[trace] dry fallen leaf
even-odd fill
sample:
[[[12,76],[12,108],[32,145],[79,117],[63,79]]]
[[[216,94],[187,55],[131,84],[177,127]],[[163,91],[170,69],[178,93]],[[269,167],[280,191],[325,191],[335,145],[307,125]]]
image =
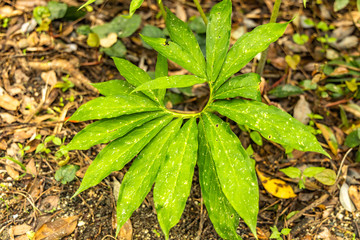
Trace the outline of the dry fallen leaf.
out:
[[[16,236],[22,235],[31,230],[32,228],[32,227],[26,224],[22,224],[20,225],[13,226],[11,227],[12,229],[12,233]]]
[[[2,95],[0,90],[0,107],[3,108],[7,110],[14,111],[19,107],[20,103],[19,101],[11,96],[4,92]]]
[[[120,230],[118,238],[120,240],[132,240],[133,229],[132,226],[130,219],[122,226],[122,228]]]
[[[42,72],[41,75],[41,79],[45,82],[51,86],[54,86],[57,82],[57,78],[56,74],[54,70],[51,70],[47,72]]]
[[[5,168],[8,174],[12,179],[16,180],[18,179],[20,175],[18,171],[17,171],[12,167],[8,165],[6,165]]]
[[[53,222],[46,223],[39,228],[36,232],[34,236],[34,240],[44,240],[42,239],[51,240],[57,240],[69,235],[75,230],[79,216],[70,216],[72,217],[62,218],[58,219]]]
[[[117,39],[118,35],[114,32],[113,33],[109,33],[107,36],[107,37],[100,39],[100,45],[105,48],[108,48],[114,45],[117,41]]]
[[[300,98],[296,104],[294,108],[294,115],[293,113],[294,118],[295,118],[301,122],[306,125],[309,121],[310,119],[309,114],[311,114],[312,113],[308,102],[306,100],[304,95],[301,95]]]
[[[28,173],[34,176],[37,176],[37,171],[35,163],[35,160],[32,158],[28,163],[26,166],[26,169],[27,173]]]
[[[349,192],[348,190],[350,198],[351,199],[353,203],[356,207],[359,212],[360,208],[360,185],[353,185],[349,187]]]
[[[334,155],[337,155],[338,149],[338,144],[335,136],[332,130],[328,127],[322,124],[318,123],[316,123],[316,125],[322,133],[331,151]]]
[[[350,212],[354,212],[356,210],[354,205],[351,200],[349,194],[349,186],[345,183],[341,186],[340,191],[340,197],[339,197],[341,205],[345,208],[345,210],[349,211]]]
[[[43,211],[50,211],[57,208],[58,205],[60,200],[59,197],[60,196],[48,196],[42,200],[39,209]]]
[[[256,171],[260,180],[266,191],[270,193],[272,195],[278,198],[286,199],[296,197],[296,195],[290,185],[289,185],[285,182],[279,179],[277,179],[271,178],[266,176],[256,168]]]

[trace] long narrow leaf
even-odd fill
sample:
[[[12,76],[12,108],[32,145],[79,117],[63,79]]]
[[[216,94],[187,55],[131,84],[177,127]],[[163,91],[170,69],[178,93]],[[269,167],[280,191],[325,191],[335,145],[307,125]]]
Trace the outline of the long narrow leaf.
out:
[[[166,26],[170,36],[171,40],[180,46],[184,50],[188,52],[191,57],[195,60],[195,64],[199,67],[198,68],[205,72],[206,66],[205,59],[203,55],[197,40],[196,40],[195,36],[187,24],[178,18],[167,8]]]
[[[69,120],[80,121],[86,121],[88,120],[99,119],[117,117],[122,115],[143,112],[148,111],[152,111],[161,110],[158,104],[151,100],[145,96],[143,97],[136,95],[117,95],[115,96],[103,97],[99,97],[86,103],[79,108],[77,110],[72,116]]]
[[[206,48],[207,70],[207,74],[210,79],[210,82],[214,82],[216,79],[221,69],[222,65],[224,61],[229,47],[231,28],[231,21],[232,5],[231,0],[224,0],[217,4],[212,8],[210,13],[209,22],[207,26],[206,37]]]
[[[165,113],[158,111],[160,112],[149,112],[133,114],[125,116],[115,118],[100,120],[95,122],[89,125],[78,133],[65,148],[67,150],[85,150],[97,144],[106,143],[115,139],[123,136],[130,131],[135,128],[140,126],[149,121],[161,116],[165,115]]]
[[[130,4],[129,15],[130,18],[135,12],[142,4],[144,0],[132,0]]]
[[[166,58],[162,55],[159,52],[157,59],[155,70],[155,78],[158,78],[168,76],[168,63],[167,58]],[[164,99],[166,93],[166,89],[158,89],[157,92],[160,104],[161,103],[165,100]]]
[[[254,130],[258,131],[265,138],[283,145],[289,147],[303,151],[312,151],[321,153],[328,156],[328,155],[322,148],[315,137],[306,126],[287,113],[273,106],[269,106],[263,103],[254,101],[236,100],[226,101],[222,100],[216,102],[211,105],[211,108],[217,111],[221,114],[228,117],[240,125],[245,125]]]
[[[223,84],[215,93],[213,98],[216,99],[221,99],[238,97],[242,97],[251,99],[259,101],[261,100],[261,96],[259,88],[260,81],[260,77],[258,74],[252,73],[247,73],[249,74],[245,74],[232,78]]]
[[[121,95],[130,94],[135,88],[134,86],[130,84],[126,81],[122,80],[111,80],[106,82],[96,83],[92,84],[95,88],[99,90],[100,94],[107,96]]]
[[[182,123],[182,119],[176,119],[169,124],[159,132],[155,138],[144,148],[140,154],[134,161],[125,176],[121,184],[117,206],[117,226],[118,232],[124,223],[129,219],[131,215],[141,204],[151,189],[157,175],[159,168],[164,161],[170,141],[179,130]]]
[[[199,66],[195,59],[189,53],[176,43],[171,41],[167,42],[165,38],[153,38],[142,35],[141,34],[141,38],[149,45],[158,52],[168,59],[178,64],[190,72],[197,76],[204,78],[206,77],[205,69]]]
[[[200,78],[193,75],[173,75],[175,76],[161,77],[156,79],[148,82],[144,83],[135,89],[135,91],[147,90],[152,89],[163,89],[177,87],[187,87],[191,86],[195,84],[198,84],[206,82],[206,78]]]
[[[168,149],[165,163],[161,167],[155,183],[154,192],[154,202],[158,217],[158,220],[166,239],[168,239],[170,229],[177,224],[180,219],[190,192],[193,175],[197,157],[198,141],[198,132],[195,118],[191,118],[181,129]]]
[[[205,137],[205,132],[203,122],[200,122],[198,127],[199,129],[199,148],[197,165],[199,169],[199,180],[203,199],[211,221],[217,233],[224,239],[242,239],[237,233],[236,230],[239,223],[239,216],[222,191],[220,182],[217,175],[215,165],[210,152],[210,147]]]
[[[151,80],[150,76],[143,70],[130,62],[130,61],[123,59],[114,57],[113,59],[116,66],[121,75],[125,78],[128,82],[136,87],[146,82]],[[143,92],[152,99],[160,103],[160,102],[154,91],[150,90],[146,91]]]
[[[172,118],[171,116],[164,116],[149,122],[131,132],[123,137],[116,140],[107,145],[97,156],[86,171],[83,181],[74,196],[89,188],[98,184],[113,171],[117,171],[121,169],[145,147],[160,130],[170,122]]]
[[[269,23],[255,28],[254,30],[242,36],[234,45],[229,51],[228,53],[217,80],[216,81],[214,87],[215,89],[219,87],[232,75],[237,72],[259,53],[265,50],[271,43],[276,41],[285,31],[288,23]]]
[[[232,131],[227,123],[226,123],[216,116],[210,113],[204,113],[201,117],[202,124],[204,124],[204,128],[206,131],[206,139],[210,146],[211,154],[215,164],[217,175],[221,184],[223,192],[228,200],[236,211],[249,227],[254,235],[256,235],[256,228],[259,199],[259,193],[257,180],[254,165],[243,148],[237,136]]]

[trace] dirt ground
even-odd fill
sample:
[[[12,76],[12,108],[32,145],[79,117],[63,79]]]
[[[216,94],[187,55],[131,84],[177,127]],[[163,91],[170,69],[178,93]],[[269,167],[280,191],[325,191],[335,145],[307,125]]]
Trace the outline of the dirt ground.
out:
[[[84,24],[94,26],[110,21],[119,14],[128,13],[130,0],[105,0],[92,6],[94,10],[75,20],[56,19],[51,22],[48,30],[40,32],[34,28],[24,33],[20,30],[32,20],[34,7],[47,4],[46,0],[2,0],[0,4],[0,97],[0,239],[34,239],[34,233],[40,239],[114,239],[116,224],[116,202],[114,194],[131,163],[119,172],[114,172],[98,185],[72,198],[80,184],[86,169],[104,145],[99,145],[88,150],[70,152],[67,164],[79,166],[74,180],[64,184],[55,179],[55,174],[65,159],[55,158],[60,146],[50,141],[44,146],[49,150],[35,153],[38,145],[44,143],[46,136],[55,136],[65,141],[60,144],[68,144],[72,137],[89,123],[65,122],[80,105],[100,95],[88,84],[123,78],[116,69],[112,59],[96,47],[89,47],[85,37],[77,33],[77,29]],[[249,132],[243,131],[233,122],[229,121],[232,129],[239,137],[245,148],[252,146],[258,170],[267,176],[284,181],[294,189],[296,197],[282,200],[270,194],[259,180],[260,192],[260,211],[258,217],[258,239],[269,239],[272,232],[269,227],[290,228],[291,232],[282,239],[360,239],[360,168],[356,158],[357,146],[351,152],[344,143],[346,136],[360,125],[359,89],[360,75],[360,14],[354,1],[340,11],[334,12],[334,1],[308,1],[306,9],[301,1],[283,0],[277,22],[289,21],[298,15],[291,23],[283,37],[269,47],[268,59],[263,76],[263,102],[276,106],[292,114],[309,111],[323,117],[311,119],[319,141],[331,156],[331,160],[320,154],[295,151],[288,156],[282,146],[264,140],[262,147],[249,138]],[[191,193],[181,220],[170,232],[170,239],[220,239],[209,220],[202,198],[196,168]],[[146,0],[136,13],[141,16],[141,25],[133,35],[121,39],[127,50],[125,58],[147,71],[155,71],[156,52],[143,47],[139,34],[146,25],[153,25],[163,29],[165,25],[154,0]],[[242,0],[233,0],[232,33],[231,44],[235,43],[239,35],[269,21],[273,2],[269,0],[246,1]],[[157,221],[151,191],[143,203],[122,229],[119,239],[165,239]],[[337,175],[336,184],[326,185],[308,177],[304,189],[299,189],[298,179],[289,178],[279,170],[290,166],[302,169],[309,167],[323,167],[333,170]],[[169,106],[188,111],[199,109],[208,90],[207,85],[198,85],[188,92],[170,89]],[[185,21],[199,15],[193,2],[185,0],[177,1],[171,0],[162,2]],[[351,196],[355,208],[349,212],[349,204],[339,200],[345,196],[339,191],[344,182],[358,191]],[[255,239],[242,220],[237,230],[243,239]],[[296,85],[295,93],[282,89],[279,93],[270,93],[276,86]],[[174,63],[169,63],[170,75],[187,73]],[[295,43],[293,37],[296,33],[308,35],[309,39],[303,44]],[[255,70],[258,59],[253,59],[240,73],[247,73]],[[70,6],[78,7],[86,1],[82,0],[60,0]],[[201,4],[207,13],[217,1],[202,0]],[[305,19],[311,19],[316,24],[322,21],[331,28],[311,27]],[[306,88],[301,84],[305,79],[318,86]],[[26,171],[19,166],[6,156],[23,163]],[[181,97],[172,98],[176,94]]]

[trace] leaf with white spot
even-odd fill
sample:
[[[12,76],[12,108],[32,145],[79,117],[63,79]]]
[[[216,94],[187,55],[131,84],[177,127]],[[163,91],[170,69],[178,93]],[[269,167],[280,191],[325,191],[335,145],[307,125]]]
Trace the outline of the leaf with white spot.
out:
[[[121,169],[145,147],[163,127],[167,125],[172,120],[173,116],[164,116],[151,121],[138,128],[135,129],[128,134],[115,140],[106,146],[97,156],[86,171],[83,181],[74,196],[87,189],[98,184],[113,171],[117,171]]]
[[[117,206],[117,229],[119,231],[123,224],[129,219],[131,215],[141,204],[151,189],[157,175],[160,166],[161,166],[165,159],[166,154],[170,141],[179,130],[183,120],[179,118],[173,121],[161,130],[151,142],[143,149],[138,157],[134,161],[125,176],[121,184]]]
[[[247,154],[237,136],[233,133],[228,124],[223,121],[218,117],[210,113],[203,113],[201,116],[201,124],[203,124],[206,131],[205,134],[215,166],[217,174],[224,194],[232,206],[249,227],[254,235],[256,235],[256,228],[259,199],[259,192],[257,180],[255,172],[254,164]]]
[[[221,188],[221,185],[217,175],[215,165],[211,155],[209,143],[205,137],[205,132],[203,122],[200,122],[198,126],[199,130],[199,147],[197,164],[199,169],[199,180],[203,199],[211,221],[217,233],[224,239],[242,239],[236,232],[237,227],[239,223],[239,216],[225,196]]]
[[[258,74],[254,73],[247,73],[249,74],[245,74],[232,78],[223,84],[215,93],[213,98],[216,99],[221,99],[238,97],[242,97],[252,99],[257,101],[261,101],[261,95],[259,89],[260,80],[260,76]]]
[[[259,53],[265,50],[271,43],[276,41],[285,31],[288,23],[269,23],[257,27],[250,32],[245,34],[240,38],[236,42],[229,51],[227,55],[218,77],[214,85],[214,89],[216,89],[222,85],[227,79],[237,72],[256,56]]]
[[[209,22],[207,26],[206,35],[206,50],[207,70],[207,74],[211,82],[215,81],[221,69],[222,65],[224,61],[229,47],[231,28],[231,21],[232,5],[231,0],[223,0],[223,1],[215,5],[211,10],[209,18]]]
[[[169,32],[170,37],[172,41],[179,45],[182,49],[189,53],[189,55],[193,57],[195,63],[199,70],[205,73],[206,66],[205,59],[195,36],[187,24],[178,18],[168,9],[167,9],[166,23],[166,27]]]
[[[141,38],[149,45],[158,52],[168,59],[178,64],[190,72],[197,76],[204,78],[206,77],[205,69],[202,67],[200,67],[196,61],[190,53],[182,48],[181,46],[176,43],[171,41],[167,42],[165,38],[153,38],[145,36],[140,34]]]
[[[267,139],[283,145],[289,147],[303,151],[312,151],[321,153],[327,156],[329,155],[322,149],[315,136],[311,133],[307,127],[287,113],[273,106],[269,106],[261,102],[234,99],[229,101],[222,100],[216,102],[211,105],[211,109],[218,111],[222,115],[226,116],[241,125],[245,125],[254,130],[258,131],[263,137]]]
[[[150,76],[143,70],[130,62],[130,61],[120,58],[118,58],[114,57],[113,59],[116,66],[121,75],[125,78],[128,82],[136,87],[139,86],[144,83],[152,80]],[[157,102],[159,102],[159,100],[155,92],[151,90],[146,90],[148,91],[143,91],[145,95],[149,96],[149,97]]]
[[[110,96],[121,95],[130,94],[135,88],[134,86],[130,84],[126,81],[122,80],[112,80],[108,81],[99,83],[93,83],[92,86],[99,90],[100,94],[104,95],[105,96]]]
[[[73,114],[69,120],[78,121],[84,121],[96,119],[110,118],[117,117],[123,115],[142,112],[151,111],[161,110],[158,104],[151,100],[145,96],[131,95],[117,95],[115,96],[103,97],[99,97],[84,104]]]
[[[173,76],[168,76],[157,78],[154,80],[144,83],[135,89],[135,91],[147,90],[152,89],[161,89],[172,88],[177,87],[177,88],[193,86],[193,85],[202,83],[206,82],[206,78],[200,78],[196,76],[192,75],[175,75]]]
[[[158,78],[168,76],[168,63],[167,58],[166,58],[162,55],[159,52],[157,59],[155,70],[155,78]],[[165,100],[164,99],[166,93],[166,89],[160,89],[156,91],[159,99],[160,104],[161,103]]]
[[[78,133],[65,148],[67,150],[85,150],[97,144],[106,143],[115,139],[123,136],[130,131],[135,128],[140,126],[149,121],[161,116],[165,116],[165,112],[149,112],[133,114],[114,118],[100,120],[93,123],[89,125]]]
[[[166,239],[168,239],[170,229],[177,224],[180,219],[186,204],[187,199],[190,193],[191,186],[194,169],[196,163],[198,146],[198,132],[195,118],[191,118],[184,125],[175,137],[168,149],[165,162],[160,168],[155,184],[153,197],[159,223],[165,235]]]

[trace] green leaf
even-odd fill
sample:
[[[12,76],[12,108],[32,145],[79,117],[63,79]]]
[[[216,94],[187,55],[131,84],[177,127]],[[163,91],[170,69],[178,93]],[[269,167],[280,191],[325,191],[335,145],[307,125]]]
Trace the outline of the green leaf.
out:
[[[98,47],[100,43],[100,40],[97,34],[95,33],[89,33],[87,40],[87,45],[91,47]]]
[[[148,74],[145,71],[133,64],[129,61],[124,59],[118,58],[113,58],[115,64],[117,68],[120,73],[128,82],[136,87],[139,86],[144,83],[152,80]],[[156,101],[158,101],[158,99],[154,91],[150,90],[146,91],[143,92],[152,99]]]
[[[345,142],[344,144],[349,147],[353,148],[360,145],[360,128],[357,129],[352,132],[346,137]]]
[[[254,164],[247,154],[237,136],[233,133],[228,124],[223,121],[218,117],[210,113],[205,112],[201,116],[201,122],[204,126],[206,139],[210,146],[210,150],[216,167],[217,175],[221,184],[223,192],[228,200],[236,211],[249,227],[254,235],[256,236],[256,228],[259,199],[259,193],[257,179]]]
[[[117,233],[124,223],[129,219],[132,214],[141,204],[151,189],[157,175],[159,169],[165,160],[167,149],[172,139],[180,129],[183,120],[179,118],[173,121],[161,130],[151,142],[144,148],[140,154],[134,161],[125,176],[121,184],[117,206]]]
[[[360,13],[360,0],[357,0],[357,8]]]
[[[155,70],[155,78],[158,78],[168,76],[168,62],[167,60],[164,56],[159,53],[157,59]],[[164,102],[164,98],[166,93],[166,89],[161,89],[157,90],[157,95],[159,99],[159,102],[162,103]]]
[[[190,192],[193,175],[197,157],[198,143],[198,132],[195,118],[190,118],[180,130],[167,150],[166,159],[165,163],[160,168],[156,181],[153,195],[155,208],[156,208],[158,220],[166,239],[168,239],[170,229],[177,224],[180,219]]]
[[[131,18],[127,18],[121,15],[118,16],[114,18],[111,22],[100,25],[95,26],[91,29],[94,33],[98,34],[99,38],[103,38],[107,36],[108,34],[113,32],[117,33],[119,38],[122,38],[131,36],[139,27],[141,23],[141,19],[140,15],[134,14]]]
[[[335,184],[336,180],[336,173],[331,169],[326,169],[321,172],[315,175],[314,178],[318,181],[325,185],[330,185],[328,186]]]
[[[284,98],[290,96],[298,95],[303,93],[303,90],[299,87],[289,84],[285,84],[287,85],[278,86],[270,91],[269,90],[269,94],[274,96],[278,98]]]
[[[125,57],[127,50],[125,46],[122,42],[123,41],[117,40],[115,44],[108,48],[101,47],[100,50],[100,52],[104,52],[107,55],[111,57],[115,57],[120,58]]]
[[[281,236],[281,234],[278,230],[275,224],[274,227],[270,227],[272,233],[270,237],[268,238],[273,239],[280,239],[278,238],[282,239]]]
[[[284,228],[281,230],[281,234],[286,235],[288,235],[291,231],[292,230],[288,228]]]
[[[232,78],[228,81],[223,84],[215,93],[213,98],[216,99],[221,99],[238,97],[242,97],[252,99],[257,101],[261,101],[261,95],[259,89],[259,85],[261,80],[259,75],[255,73],[247,73],[249,74],[245,74]]]
[[[294,42],[300,45],[304,45],[307,41],[308,42],[309,39],[308,35],[305,34],[301,34],[301,35],[298,33],[294,34],[292,37]]]
[[[72,181],[73,181],[76,176],[76,172],[80,169],[80,167],[76,165],[67,165],[60,167],[56,172],[54,177],[55,177],[56,180],[61,182],[62,184],[66,184]]]
[[[349,4],[349,0],[335,0],[334,5],[334,11],[336,12],[344,8]]]
[[[97,0],[89,0],[79,8],[79,10],[91,4]]]
[[[251,133],[250,131],[250,137],[257,145],[262,146],[263,144],[262,138],[260,134],[256,131],[252,131]]]
[[[193,60],[194,67],[197,67],[199,71],[205,76],[206,64],[205,59],[202,53],[199,45],[193,33],[187,24],[178,18],[168,9],[166,9],[167,13],[166,20],[166,26],[172,41],[180,46],[184,50],[189,53]]]
[[[193,31],[199,34],[203,34],[207,32],[206,31],[207,28],[203,20],[200,16],[192,16],[194,17],[190,17],[188,24],[189,28]]]
[[[140,7],[144,0],[132,0],[130,6],[129,12],[129,16],[132,16],[139,7]]]
[[[48,8],[51,14],[50,18],[51,20],[63,18],[65,16],[68,6],[64,3],[62,3],[54,1],[50,1],[47,5]]]
[[[176,43],[171,41],[167,42],[165,38],[155,38],[147,37],[143,35],[140,35],[143,40],[154,49],[168,59],[176,63],[195,75],[204,78],[206,77],[205,70],[199,66],[199,65],[190,53],[182,48],[181,46]]]
[[[73,114],[69,120],[80,121],[85,121],[95,119],[109,118],[116,117],[123,115],[148,111],[154,111],[162,109],[157,104],[145,96],[143,97],[136,95],[117,95],[115,96],[103,97],[99,97],[84,104]]]
[[[194,84],[198,84],[206,82],[206,78],[200,78],[193,75],[176,75],[172,76],[169,76],[157,78],[154,80],[146,82],[141,85],[135,89],[135,91],[139,91],[153,89],[163,89],[177,87],[177,88],[193,86]]]
[[[259,53],[265,50],[271,43],[276,41],[284,33],[288,23],[271,23],[263,25],[257,27],[252,31],[245,34],[240,38],[237,41],[229,51],[226,57],[226,59],[223,65],[218,78],[215,83],[214,88],[215,90],[219,87],[232,75],[237,72]]]
[[[145,123],[149,121],[164,115],[166,115],[162,112],[146,112],[144,113],[140,113],[123,116],[115,118],[100,120],[93,123],[89,125],[78,133],[74,137],[71,141],[65,148],[67,150],[86,150],[95,145],[108,142],[123,136],[134,128],[139,127]]]
[[[130,84],[126,81],[122,80],[119,80],[115,79],[115,80],[106,81],[106,82],[97,83],[93,83],[92,86],[94,86],[100,93],[101,94],[105,96],[109,96],[124,95],[129,94],[136,88]]]
[[[282,172],[286,175],[291,178],[300,178],[301,176],[301,170],[295,167],[290,167],[281,169],[279,170]]]
[[[241,100],[234,99],[229,101],[222,100],[216,102],[211,105],[211,108],[217,111],[221,114],[228,117],[240,125],[245,125],[254,130],[258,131],[263,137],[267,139],[283,145],[289,147],[303,151],[312,151],[321,153],[327,156],[329,156],[322,148],[315,137],[306,126],[287,113],[273,106],[269,106],[261,102]]]
[[[148,37],[157,38],[164,38],[166,37],[162,30],[159,28],[155,26],[150,25],[146,25],[141,31],[141,34]],[[143,44],[145,48],[152,49],[152,47],[150,46],[142,40]]]
[[[214,82],[216,79],[221,69],[225,59],[227,53],[229,48],[231,29],[231,21],[232,5],[231,0],[224,0],[217,4],[211,9],[206,34],[206,46],[207,74],[209,78],[210,82]]]
[[[239,223],[239,216],[225,196],[222,190],[220,182],[216,172],[214,161],[211,156],[210,147],[205,137],[205,132],[203,122],[199,122],[199,147],[197,164],[199,169],[199,179],[203,200],[212,223],[217,233],[224,239],[242,239],[237,233],[236,230]]]
[[[303,175],[310,178],[311,177],[313,177],[318,174],[325,170],[327,168],[321,167],[310,167],[306,168],[303,172]]]
[[[142,127],[135,129],[128,134],[122,137],[117,139],[106,146],[97,156],[88,168],[81,184],[74,196],[89,188],[98,184],[113,171],[117,171],[121,169],[145,147],[163,127],[167,125],[172,120],[173,116],[165,116],[156,119],[144,124]]]
[[[33,11],[33,16],[37,23],[40,24],[42,23],[43,19],[50,17],[51,14],[49,8],[45,6],[37,6],[39,7],[35,7]]]

